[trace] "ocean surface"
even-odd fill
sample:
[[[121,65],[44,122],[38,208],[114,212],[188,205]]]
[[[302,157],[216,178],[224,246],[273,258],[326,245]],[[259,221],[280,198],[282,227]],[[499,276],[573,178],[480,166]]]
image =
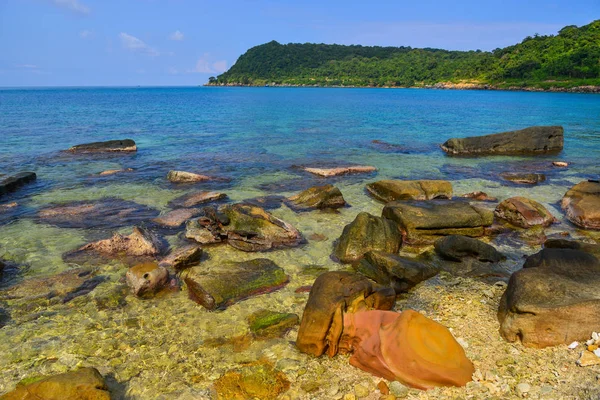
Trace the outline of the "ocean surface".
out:
[[[208,248],[208,263],[268,256],[287,271],[291,283],[283,290],[239,303],[222,312],[210,314],[180,293],[163,298],[141,301],[128,295],[124,303],[107,311],[92,300],[122,289],[125,269],[117,262],[99,267],[107,279],[89,294],[65,304],[38,305],[32,309],[5,303],[6,324],[0,331],[0,393],[10,389],[22,378],[33,373],[61,372],[79,364],[97,366],[132,398],[144,398],[155,389],[165,393],[207,389],[213,380],[233,365],[273,353],[277,359],[298,357],[287,341],[259,345],[241,356],[207,344],[216,338],[236,337],[247,330],[246,316],[262,307],[301,314],[307,295],[294,293],[295,288],[313,283],[315,272],[347,268],[330,259],[333,242],[361,210],[380,215],[382,205],[365,194],[364,184],[382,179],[445,179],[453,182],[455,195],[481,190],[501,200],[518,194],[544,203],[560,221],[552,230],[579,234],[564,218],[558,203],[568,188],[585,179],[600,178],[600,96],[588,94],[405,89],[189,88],[60,88],[0,89],[0,173],[9,175],[21,171],[36,171],[38,181],[0,198],[0,205],[16,202],[17,206],[0,213],[0,258],[13,265],[4,274],[0,290],[34,277],[48,277],[77,266],[63,260],[63,254],[93,240],[109,237],[115,231],[129,234],[134,223],[115,226],[91,220],[82,226],[56,226],[39,219],[39,211],[53,205],[108,198],[134,202],[155,211],[156,215],[170,211],[169,202],[187,193],[206,189],[227,193],[229,203],[266,196],[289,196],[314,185],[332,183],[339,187],[350,206],[336,213],[314,212],[297,214],[283,205],[272,208],[272,213],[297,227],[306,238],[316,233],[325,240],[310,240],[300,248],[255,254],[244,253],[227,247]],[[565,132],[564,150],[558,155],[527,157],[497,157],[459,158],[446,156],[438,146],[451,137],[477,136],[536,125],[562,125]],[[63,151],[76,144],[126,138],[135,140],[139,149],[135,154],[98,156],[69,154]],[[356,164],[376,166],[376,173],[319,179],[299,169],[303,166],[339,166]],[[500,172],[544,172],[548,180],[536,186],[515,185],[500,179]],[[494,244],[509,255],[504,267],[509,272],[519,267],[522,255],[533,252],[527,245],[508,241]],[[195,184],[171,184],[166,178],[168,170],[185,170],[215,177],[213,181]],[[211,365],[190,387],[190,376],[199,374],[178,363],[177,352],[196,352],[201,365]],[[173,245],[183,241],[180,231],[160,232]],[[133,168],[131,172],[100,177],[102,170]],[[552,161],[569,161],[569,168],[552,168]],[[171,384],[164,386],[161,375],[166,369]],[[139,346],[146,350],[133,358]]]

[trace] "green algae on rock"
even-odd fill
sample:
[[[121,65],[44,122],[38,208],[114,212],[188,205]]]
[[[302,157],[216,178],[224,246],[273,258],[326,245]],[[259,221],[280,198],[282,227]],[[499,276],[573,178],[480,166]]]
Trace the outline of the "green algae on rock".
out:
[[[301,210],[318,209],[324,209],[328,208],[332,209],[344,207],[346,203],[340,190],[336,187],[330,184],[326,185],[320,186],[315,186],[305,190],[300,193],[289,198],[290,204],[293,208]]]
[[[299,318],[296,314],[290,313],[283,313],[267,310],[260,310],[248,316],[248,322],[250,331],[255,337],[262,338],[281,337],[288,331],[299,323]]]

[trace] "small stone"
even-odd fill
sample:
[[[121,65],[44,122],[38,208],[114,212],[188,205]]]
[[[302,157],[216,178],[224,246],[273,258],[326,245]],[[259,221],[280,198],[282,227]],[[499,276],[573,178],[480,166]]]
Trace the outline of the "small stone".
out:
[[[578,365],[583,367],[596,365],[600,364],[600,357],[593,353],[588,351],[584,351],[581,356],[579,360],[577,362]]]
[[[554,166],[559,167],[567,167],[569,164],[566,162],[559,161],[555,161],[551,164]]]
[[[385,381],[381,380],[377,385],[377,387],[382,395],[388,395],[389,393],[389,388]]]
[[[509,357],[499,360],[496,361],[496,365],[499,366],[504,366],[516,364],[516,362],[513,357]]]
[[[598,348],[594,350],[593,353],[598,357],[600,357],[600,348]]]
[[[356,385],[354,388],[355,393],[358,398],[363,398],[368,396],[370,392],[369,391],[365,386],[358,384],[360,385]]]
[[[600,334],[597,332],[593,332],[592,335],[592,339],[595,341],[599,341],[600,339]]]
[[[575,341],[571,343],[568,347],[568,348],[572,350],[579,346],[579,342]]]
[[[390,393],[397,397],[401,398],[405,398],[408,394],[409,391],[408,387],[397,381],[394,381],[389,384]]]
[[[516,387],[516,391],[519,396],[524,397],[531,389],[531,385],[527,383],[523,382],[524,383],[519,383]]]
[[[465,339],[461,338],[456,338],[457,342],[465,349],[469,347],[469,345],[468,343]]]
[[[489,298],[493,298],[494,296],[494,292],[490,289],[483,291],[483,295]]]
[[[379,400],[396,400],[396,396],[395,396],[392,394],[387,394],[389,395],[384,395],[379,398]]]
[[[545,384],[544,386],[543,384],[540,390],[540,394],[545,395],[546,395],[550,394],[553,390],[552,386]]]
[[[339,391],[339,387],[337,385],[333,385],[327,390],[327,394],[330,396],[335,396]]]
[[[356,396],[352,393],[348,393],[344,395],[343,399],[346,400],[356,400]]]

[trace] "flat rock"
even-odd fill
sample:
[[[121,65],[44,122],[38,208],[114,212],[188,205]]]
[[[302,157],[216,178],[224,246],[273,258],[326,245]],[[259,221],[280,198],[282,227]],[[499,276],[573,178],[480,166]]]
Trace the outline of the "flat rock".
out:
[[[547,227],[556,222],[555,218],[542,204],[530,199],[522,197],[512,197],[501,202],[496,208],[494,212],[495,216],[508,222],[513,225],[523,228],[530,228],[536,226],[540,226]]]
[[[600,263],[597,258],[590,254],[579,250],[546,248],[540,252],[527,258],[522,269],[514,273],[510,279],[506,290],[501,299],[498,311],[501,335],[510,342],[521,340],[524,345],[538,348],[587,340],[600,324]]]
[[[383,180],[368,184],[366,186],[367,191],[376,199],[386,203],[397,200],[417,200],[448,199],[452,199],[452,185],[449,181],[439,180],[419,180],[415,181],[391,180]]]
[[[0,196],[4,195],[8,193],[16,190],[20,187],[26,184],[36,180],[37,176],[34,172],[21,172],[14,175],[8,176],[4,176],[0,177]]]
[[[1,400],[110,400],[111,396],[101,374],[94,368],[87,367],[61,374],[45,377],[35,377],[26,379],[17,385],[14,390],[0,397]]]
[[[171,228],[177,228],[183,225],[187,221],[192,218],[200,214],[202,210],[198,208],[184,208],[180,209],[172,210],[156,218],[152,219],[152,221],[164,227]]]
[[[310,188],[288,199],[294,209],[306,210],[315,209],[328,209],[326,208],[334,209],[344,207],[346,203],[340,190],[336,187],[330,184],[326,185],[316,186]]]
[[[434,246],[436,253],[446,260],[455,261],[459,262],[466,258],[474,258],[479,261],[496,263],[501,261],[506,258],[492,246],[479,240],[461,235],[451,235],[440,238],[434,242]]]
[[[190,298],[199,304],[210,310],[223,309],[237,302],[249,297],[278,290],[287,284],[289,280],[283,269],[270,260],[261,258],[242,262],[225,262],[218,265],[189,268],[181,274],[187,286]]]
[[[100,176],[108,176],[123,173],[128,172],[132,172],[135,170],[131,168],[125,168],[123,169],[115,169],[107,170],[103,171],[98,174]]]
[[[68,152],[75,153],[83,154],[87,153],[122,152],[133,152],[137,151],[137,147],[135,141],[128,139],[124,139],[122,140],[113,140],[101,142],[96,142],[84,144],[76,145],[68,149]]]
[[[326,352],[331,357],[338,353],[338,344],[342,334],[343,326],[343,313],[348,313],[362,309],[366,310],[370,309],[387,310],[392,309],[395,303],[395,292],[391,288],[378,285],[362,275],[347,272],[335,271],[324,273],[317,278],[312,286],[306,306],[304,310],[299,329],[296,344],[300,351],[317,356],[321,355]]]
[[[561,206],[569,220],[574,224],[582,228],[600,230],[600,183],[593,181],[584,181],[577,184],[567,191],[561,202]]]
[[[357,261],[367,252],[373,250],[379,250],[391,253],[397,253],[401,247],[402,241],[402,237],[400,232],[396,223],[388,219],[374,216],[365,212],[360,212],[353,222],[345,226],[334,250],[333,255],[339,260],[344,263],[349,263]]]
[[[357,165],[355,166],[350,166],[330,168],[302,167],[302,169],[307,172],[320,176],[325,177],[329,177],[350,174],[369,173],[377,171],[377,168],[372,166],[363,166]]]
[[[37,217],[39,222],[64,228],[95,228],[112,229],[136,224],[155,217],[159,214],[158,210],[133,202],[115,198],[106,198],[101,200],[91,201],[80,201],[63,204],[53,204],[43,208],[38,212]]]
[[[178,171],[172,170],[168,172],[167,178],[170,182],[177,183],[186,183],[201,182],[210,180],[211,178],[205,175],[184,171]]]
[[[197,206],[201,204],[205,204],[218,201],[227,198],[227,194],[223,193],[211,191],[201,191],[199,192],[195,192],[184,195],[175,199],[168,205],[173,208],[189,208]]]
[[[203,253],[203,249],[199,246],[194,244],[190,244],[173,250],[159,262],[161,266],[172,268],[177,271],[183,270],[199,263]]]
[[[139,297],[149,296],[157,292],[167,285],[169,278],[169,274],[166,268],[153,262],[149,262],[136,265],[129,269],[126,274],[126,281],[133,294]]]
[[[476,137],[458,138],[452,138],[445,142],[441,147],[445,152],[451,155],[500,155],[523,154],[532,154],[555,153],[563,150],[564,134],[564,129],[560,126],[535,126],[515,131],[511,131]]]
[[[546,176],[541,173],[501,173],[500,175],[503,179],[514,183],[521,184],[528,184],[533,185],[546,181]]]
[[[354,265],[356,271],[382,285],[392,287],[396,294],[406,292],[417,284],[434,276],[439,272],[439,268],[432,265],[423,263],[416,260],[390,253],[379,251],[370,251],[365,254],[364,258]]]
[[[432,243],[441,236],[456,234],[472,237],[484,236],[486,226],[491,226],[493,219],[493,212],[474,206],[464,201],[437,201],[415,202],[396,201],[387,204],[383,209],[382,216],[396,222],[401,229],[406,242],[415,244]]]

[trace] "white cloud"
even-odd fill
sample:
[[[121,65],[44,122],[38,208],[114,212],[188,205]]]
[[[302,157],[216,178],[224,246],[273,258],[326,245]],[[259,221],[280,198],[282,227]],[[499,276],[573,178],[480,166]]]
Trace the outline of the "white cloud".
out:
[[[88,30],[84,30],[79,33],[79,36],[83,39],[91,38],[93,34],[94,33]]]
[[[182,41],[184,38],[184,34],[178,30],[174,32],[169,36],[170,41],[171,40],[176,41]]]
[[[207,73],[205,74],[214,73],[221,73],[227,70],[227,64],[226,60],[222,60],[214,62],[210,59],[210,54],[206,53],[198,59],[194,68],[186,71],[189,73]]]
[[[51,0],[52,3],[58,7],[64,8],[72,11],[79,14],[86,15],[90,14],[91,11],[89,7],[83,4],[78,0]]]
[[[152,56],[158,56],[160,53],[155,49],[148,45],[144,42],[136,37],[123,32],[119,34],[123,47],[133,52],[137,52],[145,54]]]

